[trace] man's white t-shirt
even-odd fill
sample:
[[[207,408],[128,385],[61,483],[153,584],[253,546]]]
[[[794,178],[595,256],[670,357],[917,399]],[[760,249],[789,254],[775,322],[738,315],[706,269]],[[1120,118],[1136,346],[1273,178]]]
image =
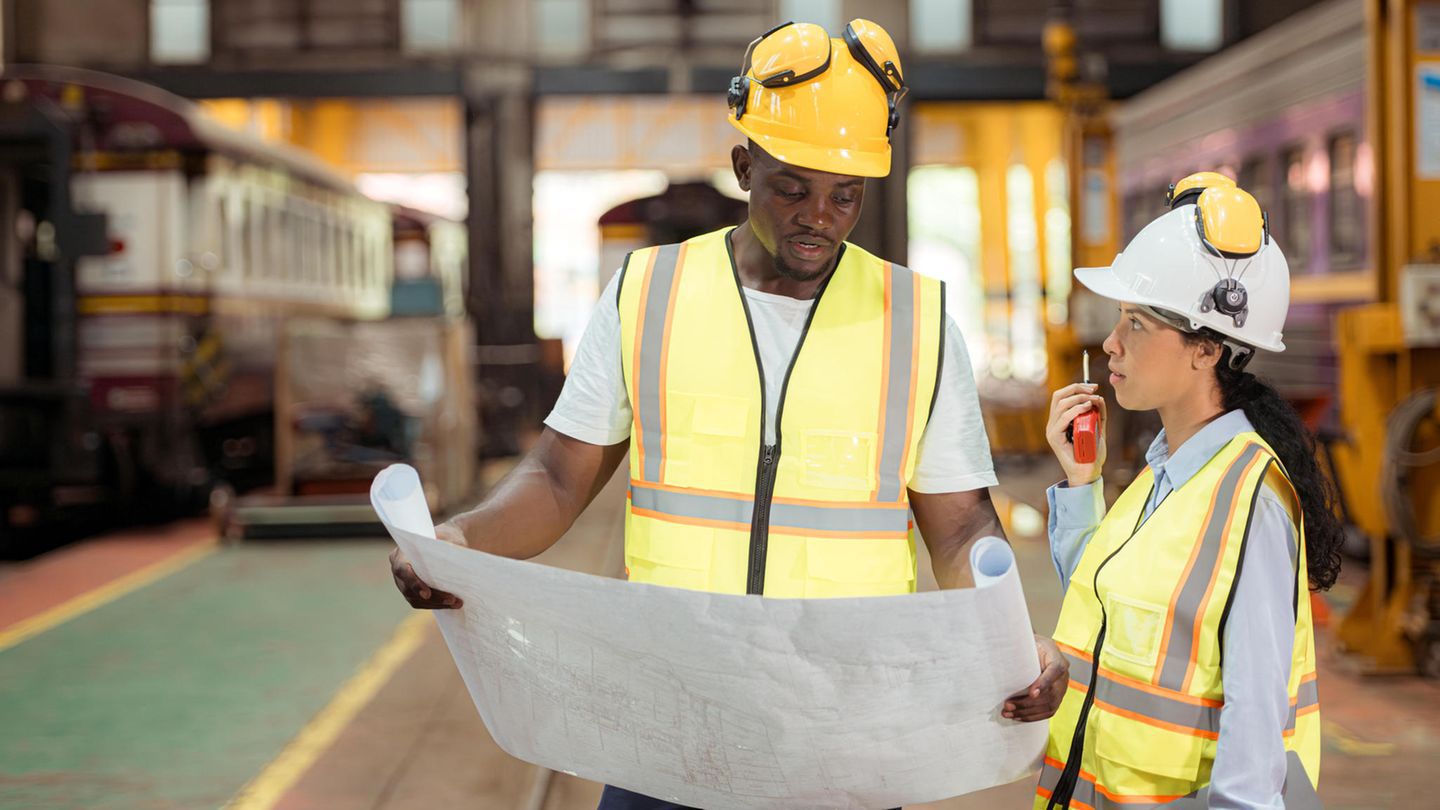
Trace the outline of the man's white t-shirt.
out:
[[[997,484],[969,358],[960,330],[947,315],[945,345],[940,386],[932,414],[919,445],[915,470],[907,488],[917,492],[936,493],[967,491]],[[562,392],[545,424],[559,433],[595,445],[614,445],[630,437],[633,412],[622,372],[621,330],[616,297],[620,274],[616,272],[602,294],[580,342]],[[766,387],[766,443],[773,444],[777,409],[785,373],[796,350],[814,299],[801,300],[744,288],[759,350]],[[753,351],[749,345],[737,346],[736,351]]]

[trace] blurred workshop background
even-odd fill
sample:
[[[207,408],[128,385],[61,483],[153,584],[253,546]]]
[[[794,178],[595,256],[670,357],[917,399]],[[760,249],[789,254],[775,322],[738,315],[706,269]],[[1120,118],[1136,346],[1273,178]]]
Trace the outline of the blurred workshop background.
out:
[[[1348,544],[1340,584],[1313,600],[1319,626],[1326,761],[1319,793],[1331,808],[1420,807],[1440,746],[1440,1],[1430,0],[37,0],[0,1],[0,768],[0,807],[593,808],[600,786],[511,759],[488,738],[429,616],[413,614],[394,590],[367,488],[376,471],[399,460],[418,467],[437,515],[472,504],[537,436],[599,293],[629,251],[743,221],[746,203],[730,169],[725,89],[749,40],[784,19],[818,22],[834,33],[858,15],[880,22],[898,40],[908,85],[890,177],[871,182],[854,243],[949,283],[948,309],[966,339],[1001,483],[996,495],[1041,632],[1053,628],[1061,597],[1045,543],[1045,488],[1061,476],[1042,434],[1050,390],[1079,379],[1082,348],[1098,358],[1115,306],[1071,285],[1073,266],[1102,265],[1164,206],[1167,185],[1196,170],[1222,171],[1256,195],[1290,260],[1292,303],[1284,353],[1255,364],[1303,414],[1338,488]],[[618,576],[625,490],[614,484],[543,562]],[[1106,480],[1117,491],[1139,472],[1158,418],[1113,412]],[[1026,782],[932,807],[1026,807],[1034,785]]]

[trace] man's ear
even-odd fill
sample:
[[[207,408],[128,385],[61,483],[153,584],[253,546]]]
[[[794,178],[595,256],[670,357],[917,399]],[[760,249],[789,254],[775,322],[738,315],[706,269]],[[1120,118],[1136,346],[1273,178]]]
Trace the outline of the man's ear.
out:
[[[732,167],[739,187],[748,193],[751,189],[751,174],[754,164],[753,157],[745,145],[738,144],[733,147],[731,155],[732,161]]]

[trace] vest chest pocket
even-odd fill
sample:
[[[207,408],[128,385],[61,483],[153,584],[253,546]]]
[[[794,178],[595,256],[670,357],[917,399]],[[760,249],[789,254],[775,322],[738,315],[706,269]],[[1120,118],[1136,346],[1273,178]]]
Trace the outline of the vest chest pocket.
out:
[[[681,395],[692,402],[691,429],[695,433],[710,436],[728,438],[743,438],[746,434],[750,408],[750,401],[744,398],[709,395]]]
[[[670,432],[666,439],[667,481],[681,485],[723,489],[737,489],[753,479],[756,448],[749,436],[752,419],[752,405],[749,399],[719,395],[697,394],[676,391],[670,394],[668,419]],[[713,478],[717,471],[731,471],[733,480]]]
[[[875,489],[875,456],[876,434],[828,430],[804,430],[801,436],[801,483],[806,486],[826,489],[868,493]]]
[[[1115,593],[1108,593],[1106,599],[1106,632],[1105,653],[1118,659],[1149,669],[1155,665],[1168,611],[1167,607]]]

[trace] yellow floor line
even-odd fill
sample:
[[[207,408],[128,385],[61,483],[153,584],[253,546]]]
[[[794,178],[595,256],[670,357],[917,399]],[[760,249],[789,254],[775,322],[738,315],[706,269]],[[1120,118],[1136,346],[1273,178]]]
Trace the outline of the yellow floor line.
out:
[[[390,638],[336,694],[332,699],[290,742],[227,806],[231,810],[266,810],[271,809],[333,743],[343,730],[388,681],[395,670],[406,661],[420,644],[433,621],[428,611],[411,615],[402,622]]]
[[[68,621],[104,605],[178,571],[215,552],[219,546],[213,542],[206,542],[180,552],[171,557],[141,569],[66,601],[32,617],[21,621],[0,632],[0,652]]]

